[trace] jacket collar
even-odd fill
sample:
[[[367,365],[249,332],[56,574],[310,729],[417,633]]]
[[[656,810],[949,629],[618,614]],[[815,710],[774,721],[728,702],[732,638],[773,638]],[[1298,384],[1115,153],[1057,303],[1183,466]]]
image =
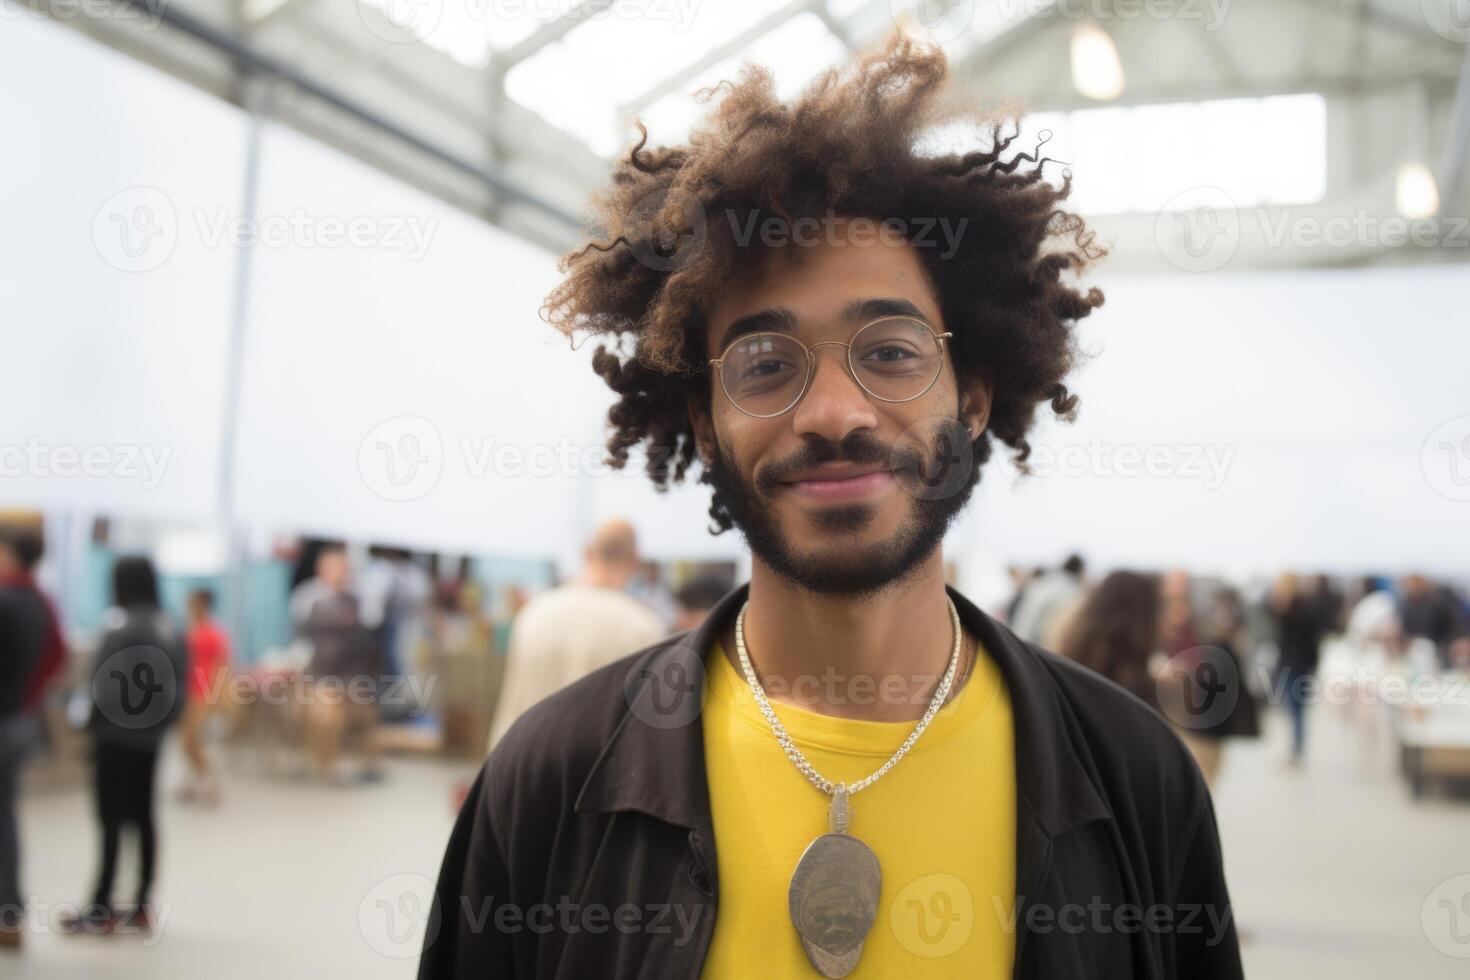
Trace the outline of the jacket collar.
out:
[[[575,812],[637,811],[697,831],[712,833],[701,720],[706,657],[720,628],[735,616],[748,594],[748,582],[726,594],[697,629],[677,634],[638,657],[627,675],[624,692],[629,705],[585,781],[574,805]],[[945,586],[961,618],[1002,670],[1011,698],[1015,732],[1019,846],[1024,864],[1027,850],[1048,851],[1051,839],[1089,821],[1112,818],[1112,813],[1080,758],[1071,723],[1051,674],[1039,654],[952,587]]]

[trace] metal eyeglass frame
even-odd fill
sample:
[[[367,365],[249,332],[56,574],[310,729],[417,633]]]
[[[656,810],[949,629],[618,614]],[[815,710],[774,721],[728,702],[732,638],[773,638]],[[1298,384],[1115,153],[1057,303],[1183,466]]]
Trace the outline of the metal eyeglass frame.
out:
[[[788,406],[776,412],[764,415],[747,411],[727,390],[722,370],[716,370],[721,389],[728,401],[744,414],[756,418],[774,418],[789,412],[802,400],[815,374],[816,364],[815,348],[826,346],[836,346],[844,348],[848,373],[863,391],[870,396],[886,403],[903,403],[921,397],[929,391],[943,373],[945,341],[952,338],[953,332],[935,333],[925,321],[910,315],[896,314],[878,318],[862,325],[852,336],[852,341],[871,325],[892,320],[906,320],[923,325],[934,339],[940,358],[935,375],[923,389],[914,395],[900,399],[887,398],[872,391],[860,379],[851,360],[852,342],[824,341],[809,346],[789,334],[772,331],[764,331],[738,337],[727,344],[720,357],[707,360],[707,366],[712,369],[718,368],[726,358],[730,349],[736,345],[767,334],[794,342],[805,351],[808,361],[808,368],[800,391]]]

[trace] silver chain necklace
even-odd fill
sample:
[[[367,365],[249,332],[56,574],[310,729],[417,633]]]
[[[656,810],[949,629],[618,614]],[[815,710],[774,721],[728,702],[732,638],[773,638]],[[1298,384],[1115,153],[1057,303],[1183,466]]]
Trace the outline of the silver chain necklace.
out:
[[[896,765],[918,739],[947,698],[959,659],[963,636],[959,616],[952,599],[946,596],[955,637],[947,669],[922,718],[896,752],[878,770],[850,786],[823,778],[798,749],[775,714],[752,667],[745,644],[743,624],[749,601],[742,605],[735,624],[737,650],[747,684],[788,759],[821,791],[830,796],[829,832],[816,837],[805,850],[793,874],[788,892],[788,910],[810,962],[824,977],[846,977],[857,965],[864,941],[876,917],[882,878],[877,857],[868,846],[848,833],[851,820],[850,796],[872,784]]]

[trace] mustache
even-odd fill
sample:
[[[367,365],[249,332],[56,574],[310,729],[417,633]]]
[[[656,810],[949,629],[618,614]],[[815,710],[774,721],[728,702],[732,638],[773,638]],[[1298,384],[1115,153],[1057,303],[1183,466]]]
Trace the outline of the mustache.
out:
[[[896,472],[922,472],[924,457],[916,446],[902,444],[887,446],[865,431],[856,430],[838,443],[825,439],[809,438],[798,451],[785,459],[769,463],[760,470],[755,481],[757,489],[765,493],[772,492],[804,470],[829,462],[845,462],[855,464],[879,463]]]

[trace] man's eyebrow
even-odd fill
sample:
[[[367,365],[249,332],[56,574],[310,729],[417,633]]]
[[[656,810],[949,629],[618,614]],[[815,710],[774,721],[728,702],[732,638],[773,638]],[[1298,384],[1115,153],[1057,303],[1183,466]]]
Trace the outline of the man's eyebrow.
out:
[[[761,332],[795,333],[799,320],[791,309],[778,306],[743,316],[733,321],[723,334],[718,349],[722,352],[735,340],[744,335]],[[863,323],[887,316],[910,316],[928,323],[930,319],[910,300],[893,297],[852,300],[840,312],[839,317],[846,323]]]

